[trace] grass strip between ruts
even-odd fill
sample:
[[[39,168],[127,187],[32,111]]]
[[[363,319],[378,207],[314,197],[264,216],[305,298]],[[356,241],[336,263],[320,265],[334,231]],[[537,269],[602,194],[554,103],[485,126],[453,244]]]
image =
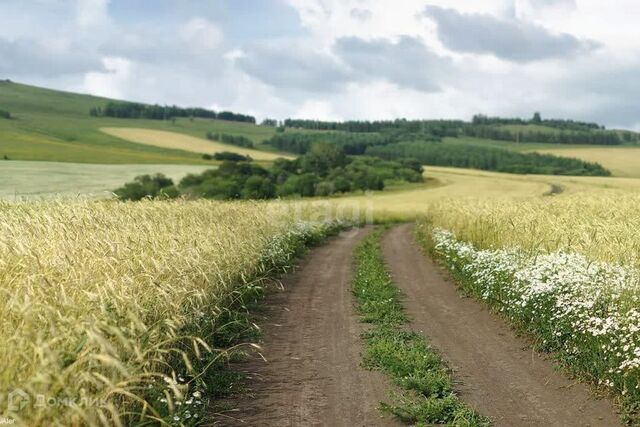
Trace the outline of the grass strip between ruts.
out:
[[[400,300],[400,291],[393,283],[384,262],[380,246],[380,239],[386,228],[379,227],[373,230],[355,250],[356,269],[352,287],[361,321],[372,325],[363,336],[364,340],[363,365],[369,369],[381,371],[390,377],[394,383],[403,390],[399,393],[394,393],[391,403],[382,403],[381,409],[392,414],[405,423],[420,425],[440,424],[462,426],[491,426],[490,421],[465,405],[454,393],[450,373],[447,367],[435,350],[428,345],[424,337],[408,329],[408,320],[404,313]]]

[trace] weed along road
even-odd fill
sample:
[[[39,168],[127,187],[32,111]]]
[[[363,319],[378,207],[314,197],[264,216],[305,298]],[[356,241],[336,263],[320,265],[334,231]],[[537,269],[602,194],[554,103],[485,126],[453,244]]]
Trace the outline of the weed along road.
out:
[[[554,368],[553,364],[532,351],[525,340],[515,337],[514,332],[496,315],[490,312],[479,302],[462,296],[435,263],[423,255],[413,236],[411,224],[394,227],[383,239],[383,252],[393,279],[404,295],[404,305],[414,330],[422,331],[434,347],[440,351],[453,370],[454,379],[460,382],[459,390],[461,398],[484,415],[491,417],[495,426],[618,426],[620,422],[609,400],[595,398],[585,385],[568,379]]]
[[[355,314],[351,285],[353,270],[352,250],[370,230],[358,229],[342,233],[322,246],[309,252],[296,271],[283,279],[283,290],[270,295],[265,302],[267,309],[263,321],[259,322],[264,334],[263,352],[266,362],[258,358],[247,363],[242,369],[251,373],[250,392],[232,405],[239,409],[214,418],[214,425],[274,426],[370,426],[397,425],[395,421],[378,410],[380,402],[386,398],[390,386],[379,372],[373,372],[360,367],[363,327]]]

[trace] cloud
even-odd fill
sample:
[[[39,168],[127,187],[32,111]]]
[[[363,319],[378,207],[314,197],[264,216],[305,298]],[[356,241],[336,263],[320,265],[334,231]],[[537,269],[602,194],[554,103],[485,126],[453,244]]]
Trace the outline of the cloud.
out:
[[[203,52],[217,49],[222,44],[223,38],[223,34],[222,30],[212,23],[202,18],[193,18],[180,28],[180,35],[185,44],[192,46],[195,50]]]
[[[106,72],[91,72],[86,74],[84,78],[84,89],[92,95],[119,98],[124,98],[126,93],[126,89],[130,79],[132,65],[129,60],[122,58],[104,58],[103,62]]]
[[[229,62],[224,58],[226,46],[224,34],[219,26],[204,18],[197,17],[178,21],[164,26],[152,25],[123,26],[119,30],[119,36],[115,38],[109,38],[98,45],[98,51],[104,57],[122,57],[138,63],[172,66],[182,64],[191,69],[190,73],[205,75],[218,75]]]
[[[435,20],[438,27],[437,33],[441,42],[449,49],[454,51],[483,54],[492,54],[502,59],[518,62],[526,62],[556,58],[566,58],[594,50],[599,45],[593,41],[580,39],[568,34],[555,34],[540,26],[535,24],[515,19],[506,20],[497,18],[490,15],[473,13],[461,13],[456,10],[432,6],[426,6],[425,15]],[[542,0],[545,4],[550,2]]]
[[[108,6],[109,0],[76,0],[76,20],[81,28],[85,29],[104,24],[108,21],[109,17],[108,12]]]
[[[620,63],[613,59],[608,59],[603,57],[593,63],[578,63],[575,72],[567,73],[565,77],[549,84],[551,91],[557,99],[563,100],[560,104],[566,106],[565,115],[570,116],[579,115],[587,119],[617,127],[632,126],[636,128],[640,125],[640,105],[637,101],[640,96],[640,82],[637,77],[637,71],[640,66],[640,61],[632,59]]]
[[[598,0],[399,0],[215,0],[167,0],[141,1],[119,0],[0,0],[0,77],[37,85],[153,103],[207,106],[280,118],[296,116],[330,119],[439,118],[470,118],[473,113],[528,116],[537,109],[546,117],[562,117],[598,121],[610,126],[638,126],[640,87],[636,76],[640,61],[640,39],[628,36],[636,32],[640,1],[628,0],[605,3]],[[597,50],[593,39],[603,44]],[[426,10],[425,4],[440,5]]]
[[[296,41],[254,44],[244,48],[242,56],[236,59],[236,64],[247,74],[269,85],[283,89],[293,89],[312,92],[317,91],[332,91],[337,90],[351,78],[347,69],[329,54],[317,51],[312,44],[300,40]]]
[[[349,13],[351,17],[360,21],[367,21],[371,19],[373,15],[371,11],[366,9],[357,8],[353,8]]]
[[[532,7],[538,8],[555,7],[560,7],[574,9],[577,7],[576,0],[528,0]]]
[[[66,74],[78,74],[90,71],[104,69],[99,57],[73,44],[67,46],[63,43],[46,43],[25,39],[20,39],[13,41],[0,39],[0,73],[10,76],[21,75],[28,76],[55,77]]]
[[[365,40],[355,37],[347,37],[338,39],[334,46],[334,50],[339,57],[354,70],[354,74],[363,78],[381,78],[400,86],[428,92],[439,91],[442,82],[450,68],[449,60],[433,53],[417,38],[401,36],[396,43],[385,39]]]

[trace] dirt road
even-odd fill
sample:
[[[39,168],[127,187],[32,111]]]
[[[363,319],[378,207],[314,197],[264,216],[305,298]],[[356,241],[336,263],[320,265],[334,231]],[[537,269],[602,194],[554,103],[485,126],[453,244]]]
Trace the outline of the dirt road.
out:
[[[403,225],[390,230],[383,239],[383,251],[394,280],[405,295],[404,305],[411,319],[414,330],[423,332],[448,362],[454,372],[454,378],[461,383],[459,387],[461,397],[483,414],[493,418],[496,426],[618,426],[620,422],[609,401],[595,399],[585,386],[570,380],[554,369],[552,363],[528,349],[525,341],[516,337],[504,321],[487,310],[483,304],[469,298],[462,298],[454,285],[434,262],[424,256],[414,240],[411,225]]]
[[[362,326],[354,312],[351,285],[353,267],[352,254],[354,248],[368,230],[361,229],[343,233],[310,252],[295,272],[283,280],[284,290],[269,296],[264,303],[267,307],[263,322],[259,322],[264,332],[263,354],[268,361],[254,360],[242,367],[254,377],[250,382],[251,394],[232,404],[240,409],[214,418],[214,425],[272,426],[363,426],[396,425],[390,417],[386,417],[377,409],[380,402],[386,398],[389,386],[382,374],[368,371],[360,367],[362,343],[360,337]]]

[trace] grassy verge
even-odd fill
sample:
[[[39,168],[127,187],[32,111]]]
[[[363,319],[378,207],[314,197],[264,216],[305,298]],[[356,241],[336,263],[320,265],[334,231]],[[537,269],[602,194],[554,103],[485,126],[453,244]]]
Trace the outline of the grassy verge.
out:
[[[552,355],[570,375],[591,383],[601,391],[614,397],[620,407],[624,421],[632,425],[640,425],[640,334],[637,292],[640,276],[636,270],[619,265],[594,261],[580,254],[560,251],[549,253],[529,251],[518,248],[481,249],[446,230],[432,226],[426,222],[419,225],[418,238],[426,249],[449,270],[462,290],[485,303],[502,316],[519,332],[532,339],[535,349]]]
[[[364,366],[370,369],[378,370],[389,376],[403,391],[392,397],[392,403],[382,403],[382,409],[394,415],[403,422],[420,425],[441,424],[464,426],[490,426],[490,421],[466,406],[454,393],[450,374],[446,366],[434,349],[430,347],[422,336],[407,329],[408,322],[400,302],[400,292],[392,282],[384,263],[379,243],[384,228],[376,228],[355,250],[356,271],[353,283],[353,292],[357,300],[357,309],[363,322],[371,324],[371,328],[364,334]]]

